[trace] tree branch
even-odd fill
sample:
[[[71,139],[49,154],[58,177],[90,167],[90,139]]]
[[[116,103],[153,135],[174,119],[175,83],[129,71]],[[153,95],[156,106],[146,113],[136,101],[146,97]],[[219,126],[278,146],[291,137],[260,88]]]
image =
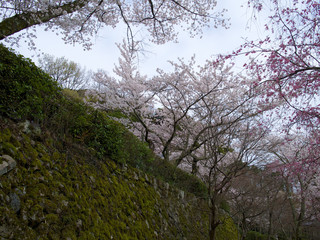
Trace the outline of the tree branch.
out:
[[[71,13],[83,7],[87,4],[88,0],[76,0],[65,4],[61,6],[50,6],[46,11],[28,12],[17,14],[9,18],[7,18],[0,23],[0,41],[7,37],[27,28],[43,23],[48,22],[52,19],[63,15],[67,13]]]

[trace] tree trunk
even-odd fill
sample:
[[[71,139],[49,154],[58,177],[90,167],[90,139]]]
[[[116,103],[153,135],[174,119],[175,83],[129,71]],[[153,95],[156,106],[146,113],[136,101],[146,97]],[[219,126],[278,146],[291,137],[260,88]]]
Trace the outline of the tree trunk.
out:
[[[242,223],[241,229],[242,227],[242,238],[240,239],[245,239],[247,232],[247,227],[245,214],[242,212],[242,221],[241,225]]]
[[[83,7],[87,4],[88,0],[76,0],[65,4],[61,6],[55,6],[49,7],[46,11],[28,12],[24,12],[5,19],[0,23],[0,40],[1,40],[20,31],[28,28],[32,26],[47,22],[57,17],[61,16],[65,13],[71,13]]]
[[[301,234],[301,227],[303,226],[301,226],[304,219],[305,211],[305,198],[303,195],[301,198],[300,209],[300,211],[297,221],[295,236],[296,240],[300,240],[302,239]]]
[[[215,219],[215,214],[216,216],[215,210],[216,212],[214,205],[211,210],[210,219],[210,223],[209,238],[211,240],[215,240],[215,234],[217,225]]]
[[[210,215],[209,234],[209,238],[210,240],[214,240],[216,239],[215,237],[216,229],[220,223],[220,221],[216,219],[218,218],[217,213],[216,202],[214,198],[211,198]]]
[[[197,161],[198,162],[195,158],[193,158],[192,165],[192,170],[191,174],[193,175],[197,175],[198,171]]]
[[[268,232],[267,234],[268,240],[271,240],[272,230],[273,227],[272,222],[273,224],[272,219],[273,215],[272,208],[271,211],[269,213],[269,221]]]

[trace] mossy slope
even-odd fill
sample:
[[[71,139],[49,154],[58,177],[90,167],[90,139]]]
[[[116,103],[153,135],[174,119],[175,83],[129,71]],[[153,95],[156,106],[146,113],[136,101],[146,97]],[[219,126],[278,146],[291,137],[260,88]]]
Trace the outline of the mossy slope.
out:
[[[2,155],[9,155],[16,160],[17,165],[12,171],[0,176],[0,239],[170,239],[208,239],[208,207],[206,203],[203,184],[181,171],[172,170],[169,166],[154,161],[153,155],[144,143],[140,142],[120,124],[110,119],[103,113],[86,106],[80,101],[66,97],[51,79],[32,63],[21,56],[17,56],[0,45],[0,164]],[[219,226],[218,239],[235,239],[236,231],[230,218],[226,218],[225,225]],[[202,198],[202,200],[191,194],[170,186],[165,181],[180,186]],[[164,180],[161,181],[134,167],[142,169]],[[173,171],[175,177],[165,176]]]
[[[174,188],[129,166],[120,167],[111,160],[93,165],[86,163],[90,153],[84,149],[74,147],[71,153],[58,151],[49,135],[44,137],[31,137],[12,125],[5,124],[10,128],[1,129],[0,140],[0,154],[10,154],[17,162],[17,167],[1,177],[0,196],[1,205],[0,210],[0,236],[5,239],[165,239],[206,239],[208,219],[206,215],[206,205],[191,194],[186,195]]]

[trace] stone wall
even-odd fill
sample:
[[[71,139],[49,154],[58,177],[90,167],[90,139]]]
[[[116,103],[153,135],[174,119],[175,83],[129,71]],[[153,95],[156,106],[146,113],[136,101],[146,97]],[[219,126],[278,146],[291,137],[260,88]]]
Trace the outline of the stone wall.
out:
[[[40,138],[23,133],[20,129],[7,128],[0,131],[0,149],[2,172],[0,190],[0,239],[144,239],[208,239],[208,211],[206,201],[198,199],[193,195],[172,187],[166,183],[129,166],[119,166],[107,158],[103,163],[94,161],[87,150],[79,146],[64,152],[55,147],[56,143],[50,137]]]

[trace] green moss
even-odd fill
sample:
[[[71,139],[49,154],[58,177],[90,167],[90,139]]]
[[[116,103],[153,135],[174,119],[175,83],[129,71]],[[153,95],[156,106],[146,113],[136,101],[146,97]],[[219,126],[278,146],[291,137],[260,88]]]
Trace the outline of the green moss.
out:
[[[0,134],[0,143],[5,142],[9,142],[11,138],[11,133],[10,129],[6,128],[2,130]]]
[[[64,239],[70,239],[75,240],[77,239],[77,235],[76,237],[74,230],[69,228],[64,228],[62,231],[61,237]]]
[[[24,142],[24,150],[23,148],[24,155],[28,157],[28,162],[33,166],[35,166],[36,162],[38,161],[37,156],[38,158],[38,153],[36,149],[35,150],[33,146],[32,146],[30,142]]]
[[[2,142],[4,143],[0,143],[0,150],[2,153],[3,154],[9,154],[7,155],[15,156],[17,154],[17,150],[15,146],[12,143],[8,142]]]
[[[11,136],[10,141],[16,148],[20,148],[21,146],[20,142],[13,136]]]
[[[231,217],[230,217],[227,215],[223,216],[221,216],[220,219],[222,221],[222,225],[219,225],[216,231],[216,235],[217,239],[222,239],[235,240],[239,239],[239,234],[235,224]]]
[[[57,214],[49,213],[51,214],[47,214],[45,217],[45,221],[49,223],[50,224],[56,223],[58,220],[59,216]]]

